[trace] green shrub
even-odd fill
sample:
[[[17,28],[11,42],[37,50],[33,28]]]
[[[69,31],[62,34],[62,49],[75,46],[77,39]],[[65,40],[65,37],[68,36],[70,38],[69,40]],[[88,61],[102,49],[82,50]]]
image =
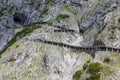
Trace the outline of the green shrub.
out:
[[[112,71],[110,71],[109,68],[110,67],[104,66],[100,69],[99,70],[101,71],[97,72],[92,72],[97,70],[93,70],[91,73],[91,75],[88,79],[87,77],[87,80],[100,80],[100,73],[98,72],[101,72],[105,75],[103,76],[107,76],[111,74],[112,73],[114,72]]]
[[[103,68],[100,63],[96,62],[97,63],[93,63],[89,64],[88,69],[90,71],[91,75],[88,79],[87,77],[87,80],[99,80],[100,78],[100,74],[99,73]]]
[[[83,66],[83,70],[85,70],[88,66],[89,65],[85,63]]]
[[[85,70],[88,66],[90,62],[90,60],[88,60],[83,66],[83,70]]]
[[[95,73],[99,72],[102,68],[101,64],[97,62],[95,63],[93,63],[89,64],[88,69],[91,73],[95,72]]]
[[[95,63],[90,63],[88,66],[88,70],[91,74],[89,78],[86,79],[89,80],[100,80],[100,73],[103,73],[105,77],[106,76],[107,76],[111,74],[112,73],[114,72],[109,70],[111,69],[107,66],[104,66],[97,62]],[[106,57],[106,59],[107,59],[107,58]]]
[[[110,58],[105,58],[103,62],[108,63],[111,61]]]
[[[100,74],[96,74],[94,73],[88,78],[86,79],[89,80],[99,80],[100,78]]]
[[[72,78],[74,79],[72,80],[79,80],[80,77],[82,73],[81,70],[79,70],[74,73]]]

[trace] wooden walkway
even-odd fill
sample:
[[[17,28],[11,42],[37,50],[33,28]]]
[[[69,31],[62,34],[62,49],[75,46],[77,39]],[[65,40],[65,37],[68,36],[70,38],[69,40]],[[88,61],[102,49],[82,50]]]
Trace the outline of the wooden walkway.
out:
[[[102,45],[98,46],[85,46],[87,47],[77,46],[69,45],[64,43],[54,42],[55,41],[50,41],[39,39],[25,39],[27,40],[37,42],[45,43],[46,44],[53,45],[57,46],[64,47],[72,49],[81,51],[82,52],[93,53],[97,51],[108,51],[113,52],[120,53],[120,49],[118,48],[109,47],[105,46],[100,46]]]
[[[104,43],[99,42],[99,41],[94,44],[92,45],[94,46],[88,46],[84,47],[80,46],[75,46],[63,43],[56,42],[52,41],[50,41],[39,39],[24,39],[27,40],[37,42],[39,42],[52,45],[63,47],[70,48],[72,49],[82,51],[80,52],[94,53],[97,51],[108,51],[113,52],[120,53],[120,49],[118,48],[109,47],[104,45],[102,44]],[[77,32],[75,30],[66,28],[61,26],[55,25],[51,25],[57,28],[59,28],[53,31],[55,32]],[[26,27],[30,26],[34,24],[47,24],[47,22],[35,22],[27,25],[23,25]]]

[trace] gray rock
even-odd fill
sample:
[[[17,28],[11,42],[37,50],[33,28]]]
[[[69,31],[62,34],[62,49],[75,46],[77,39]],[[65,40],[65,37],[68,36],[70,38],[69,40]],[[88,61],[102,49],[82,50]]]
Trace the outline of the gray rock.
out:
[[[9,28],[9,29],[5,27],[0,27],[0,50],[2,50],[4,48],[2,47],[6,45],[8,41],[10,41],[14,34],[14,31],[13,30]]]
[[[111,52],[96,52],[95,54],[95,58],[92,58],[90,54],[86,52],[87,53],[66,48],[63,46],[60,47],[37,42],[28,41],[26,40],[33,39],[45,39],[45,40],[57,42],[75,46],[85,46],[98,45],[97,43],[96,45],[97,40],[101,40],[100,45],[104,44],[103,43],[107,46],[113,47],[117,47],[118,48],[120,44],[120,38],[119,34],[120,34],[119,28],[120,22],[119,24],[118,19],[120,16],[120,0],[49,0],[51,4],[45,4],[45,0],[0,0],[0,10],[2,14],[0,14],[0,51],[15,34],[15,32],[17,32],[21,29],[17,30],[13,29],[13,27],[17,24],[15,23],[19,21],[13,21],[13,15],[17,12],[21,14],[22,13],[24,18],[20,18],[20,24],[21,23],[24,24],[28,24],[33,22],[42,21],[49,21],[53,23],[53,26],[50,22],[50,24],[42,25],[42,28],[37,29],[32,32],[24,37],[23,39],[19,39],[2,54],[0,60],[0,80],[4,79],[7,80],[72,80],[73,74],[77,71],[81,69],[82,73],[80,77],[81,80],[86,80],[90,75],[90,73],[88,73],[88,68],[84,71],[83,68],[84,64],[88,64],[92,62],[98,62],[102,63],[103,67],[105,65],[108,70],[109,71],[101,71],[100,73],[101,75],[100,80],[108,80],[113,79],[119,80],[120,78],[120,71],[119,62],[120,56]],[[76,32],[54,32],[54,30],[64,29],[71,29],[75,31]],[[110,57],[111,62],[106,64],[107,63],[104,63],[105,56]],[[49,11],[41,17],[40,16],[40,15],[45,7]],[[79,34],[79,28],[83,30],[83,34]],[[60,18],[60,22],[59,23],[56,19],[58,16],[58,14]],[[110,73],[108,76],[106,72]],[[61,27],[55,27],[55,25]],[[96,40],[94,44],[93,42]],[[112,75],[112,71],[114,71],[113,73]],[[21,15],[19,17],[17,16],[18,19]],[[110,67],[110,72],[109,70]]]

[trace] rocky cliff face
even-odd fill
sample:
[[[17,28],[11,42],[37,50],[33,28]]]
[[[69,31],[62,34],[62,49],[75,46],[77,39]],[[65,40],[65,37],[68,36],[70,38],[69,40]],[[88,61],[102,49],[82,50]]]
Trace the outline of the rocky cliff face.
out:
[[[95,52],[94,58],[90,53],[82,52],[77,50],[69,49],[64,47],[60,47],[37,42],[33,42],[25,39],[41,39],[45,40],[58,42],[76,46],[91,46],[95,40],[100,40],[107,46],[112,47],[119,48],[120,42],[120,35],[119,37],[120,29],[120,0],[33,0],[1,0],[0,3],[0,47],[1,53],[0,51],[1,56],[0,61],[0,80],[87,80],[120,80],[120,55],[116,53],[107,51],[103,51]],[[66,29],[74,30],[74,32],[55,32],[55,30],[61,30]],[[40,22],[36,24],[33,24],[37,22]],[[39,23],[41,22],[46,22],[44,23]]]

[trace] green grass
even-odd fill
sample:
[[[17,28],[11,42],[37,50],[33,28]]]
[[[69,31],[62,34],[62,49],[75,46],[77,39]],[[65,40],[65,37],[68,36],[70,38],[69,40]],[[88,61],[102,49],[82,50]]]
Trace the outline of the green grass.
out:
[[[88,69],[89,72],[90,70],[91,75],[88,79],[87,77],[87,80],[100,80],[100,74],[99,73],[103,68],[100,63],[96,62],[97,63],[93,63],[89,64]]]
[[[110,52],[110,56],[114,59],[115,57],[116,61],[117,62],[114,62],[114,61],[115,60],[111,60],[112,62],[112,64],[111,65],[116,67],[120,67],[120,55],[113,53],[115,52]],[[113,62],[116,63],[114,65]]]
[[[4,7],[2,8],[0,8],[0,17],[4,15],[3,11],[5,10],[9,12],[11,12],[13,9],[13,7],[8,7],[10,8]]]
[[[21,28],[20,26],[16,25],[13,27],[13,31],[14,30]]]
[[[101,64],[97,62],[95,63],[93,63],[89,64],[88,69],[91,73],[94,73],[95,71],[95,73],[100,71],[102,68]]]
[[[5,45],[3,49],[0,51],[0,55],[3,53],[11,46],[17,41],[17,39],[21,38],[25,36],[29,33],[33,31],[35,29],[40,28],[42,27],[38,25],[34,25],[28,28],[26,28],[16,34],[7,44],[8,45]]]
[[[39,17],[43,18],[43,16],[47,14],[49,10],[48,8],[44,8],[44,9],[40,15]]]
[[[86,62],[83,66],[83,70],[85,70],[88,66],[88,64]]]
[[[47,23],[50,27],[53,23],[51,22],[47,22]]]
[[[70,11],[70,9],[68,5],[66,5],[65,4],[64,9]]]
[[[65,19],[71,17],[69,15],[65,14],[59,14],[56,18],[56,19],[58,22],[62,19]]]
[[[119,26],[115,26],[113,25],[108,28],[108,29],[113,35],[115,32],[115,30],[120,28]]]
[[[26,78],[30,73],[31,75],[31,72],[33,71],[29,70],[27,71],[23,74]]]
[[[88,80],[100,80],[100,74],[96,74],[94,73],[88,78],[86,79]]]
[[[4,7],[0,9],[0,17],[4,15],[3,12],[3,11],[7,9],[8,8]]]
[[[88,71],[92,74],[91,75],[88,79],[87,77],[87,80],[100,80],[100,73],[103,73],[104,76],[107,76],[111,74],[112,73],[114,72],[110,70],[110,67],[106,66],[104,66],[98,62],[94,62],[96,63],[90,63],[88,67]]]
[[[79,70],[74,73],[72,78],[74,79],[72,80],[79,80],[80,77],[82,73],[81,70]]]
[[[120,18],[118,18],[118,22],[120,23]]]
[[[100,35],[102,31],[101,29],[98,29],[98,33],[96,34]]]
[[[119,27],[117,26],[111,26],[109,27],[113,30]]]
[[[108,76],[112,73],[113,73],[115,72],[111,70],[110,67],[106,66],[105,65],[101,71],[104,75],[104,76]]]
[[[110,58],[106,57],[108,58],[105,58],[103,62],[106,63],[110,63],[111,59],[110,61]]]
[[[10,12],[14,10],[13,9],[15,8],[11,7],[7,10]]]
[[[45,3],[48,4],[54,1],[55,0],[46,0]]]
[[[88,66],[90,62],[90,60],[88,60],[83,66],[83,70],[87,69]]]

